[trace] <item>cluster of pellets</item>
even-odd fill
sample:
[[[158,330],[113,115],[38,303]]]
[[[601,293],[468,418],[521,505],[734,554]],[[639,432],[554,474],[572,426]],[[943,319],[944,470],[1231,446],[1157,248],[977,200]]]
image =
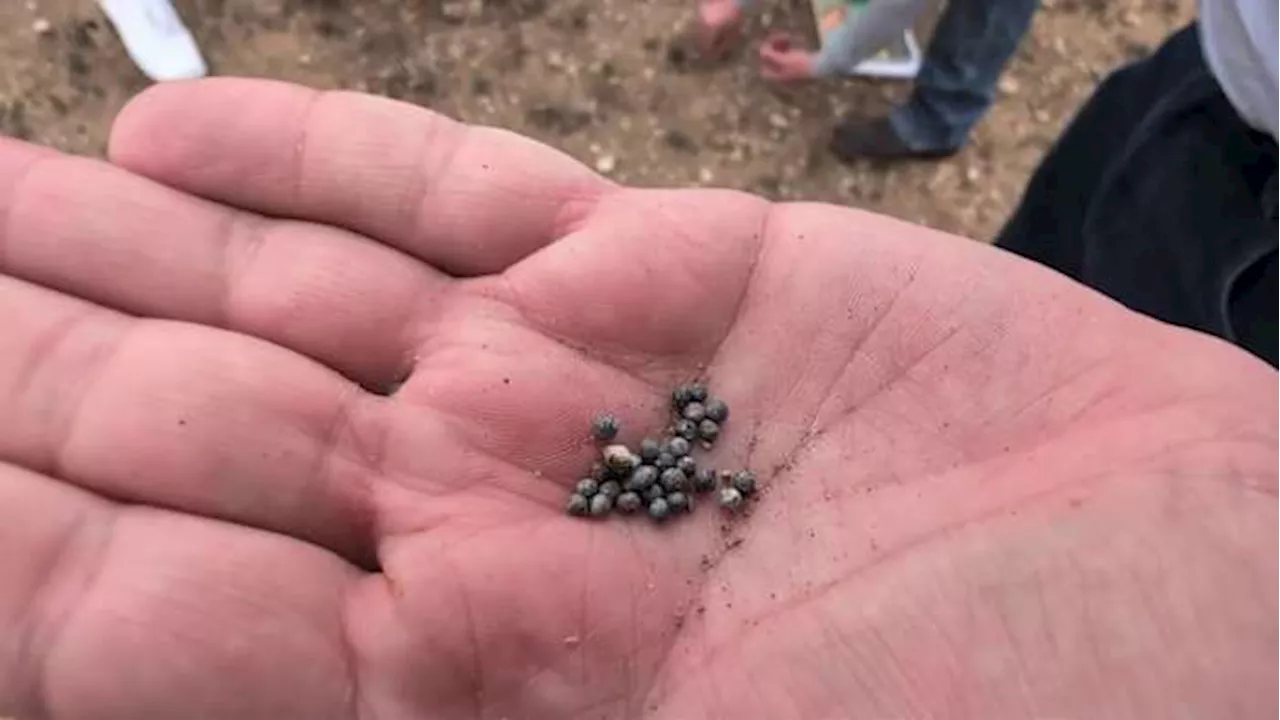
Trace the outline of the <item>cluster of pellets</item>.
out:
[[[593,419],[592,436],[602,446],[600,459],[593,463],[589,476],[579,480],[566,505],[567,513],[574,516],[603,517],[615,512],[629,516],[644,510],[653,521],[662,522],[675,515],[694,511],[695,496],[715,492],[720,507],[732,512],[737,512],[756,491],[756,476],[749,470],[729,471],[700,467],[693,456],[695,448],[710,450],[720,437],[729,414],[729,407],[722,399],[710,396],[705,385],[697,382],[678,386],[671,394],[671,422],[660,438],[646,437],[636,449],[614,442],[621,426],[614,415],[604,412]]]

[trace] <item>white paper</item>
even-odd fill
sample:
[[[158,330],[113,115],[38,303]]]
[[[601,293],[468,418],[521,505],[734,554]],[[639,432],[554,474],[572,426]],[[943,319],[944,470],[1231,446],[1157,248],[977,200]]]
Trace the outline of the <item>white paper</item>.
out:
[[[921,50],[912,31],[908,30],[902,34],[901,42],[892,47],[890,52],[868,58],[850,69],[850,74],[876,78],[913,79],[919,74],[923,60]]]
[[[208,72],[206,64],[192,35],[169,0],[98,0],[99,4],[120,37],[128,55],[148,78],[158,82],[204,77]]]

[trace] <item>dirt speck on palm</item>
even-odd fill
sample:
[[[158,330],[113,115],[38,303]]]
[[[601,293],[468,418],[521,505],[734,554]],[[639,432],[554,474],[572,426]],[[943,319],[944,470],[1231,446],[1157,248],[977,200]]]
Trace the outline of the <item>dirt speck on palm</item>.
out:
[[[953,160],[888,167],[839,165],[824,152],[827,133],[837,117],[852,110],[881,112],[906,96],[907,84],[850,79],[776,88],[758,79],[753,49],[767,27],[807,31],[806,0],[777,0],[751,22],[745,49],[715,64],[702,64],[678,39],[692,16],[693,0],[398,0],[342,3],[331,0],[179,0],[177,4],[216,74],[270,77],[321,87],[366,90],[430,107],[468,122],[505,127],[552,144],[620,181],[648,186],[708,185],[749,190],[774,198],[830,201],[876,211],[987,240],[1011,210],[1038,159],[1101,77],[1121,63],[1146,53],[1193,14],[1194,0],[1046,0],[1001,86],[998,105],[978,128],[971,146]],[[17,0],[0,5],[0,132],[78,153],[102,155],[112,118],[127,98],[147,86],[94,3],[87,0]],[[926,38],[933,17],[925,17],[919,31]]]

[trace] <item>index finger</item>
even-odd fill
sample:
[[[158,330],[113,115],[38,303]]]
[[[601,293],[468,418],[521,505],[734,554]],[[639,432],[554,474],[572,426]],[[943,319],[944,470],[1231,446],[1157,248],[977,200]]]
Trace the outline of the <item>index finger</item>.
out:
[[[498,272],[575,228],[610,184],[567,156],[533,141],[498,129],[472,127],[407,103],[349,92],[320,92],[275,81],[220,78],[153,86],[125,108],[113,127],[109,155],[114,163],[182,190],[266,214],[338,225],[381,240],[457,276]]]

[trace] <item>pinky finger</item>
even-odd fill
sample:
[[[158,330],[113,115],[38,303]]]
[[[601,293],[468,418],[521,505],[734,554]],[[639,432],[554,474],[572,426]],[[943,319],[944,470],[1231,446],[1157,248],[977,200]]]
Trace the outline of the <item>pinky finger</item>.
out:
[[[0,658],[0,715],[23,718],[152,717],[261,717],[267,707],[272,717],[354,717],[351,667],[340,621],[347,590],[362,574],[323,549],[269,532],[157,509],[119,504],[37,473],[0,462]]]

